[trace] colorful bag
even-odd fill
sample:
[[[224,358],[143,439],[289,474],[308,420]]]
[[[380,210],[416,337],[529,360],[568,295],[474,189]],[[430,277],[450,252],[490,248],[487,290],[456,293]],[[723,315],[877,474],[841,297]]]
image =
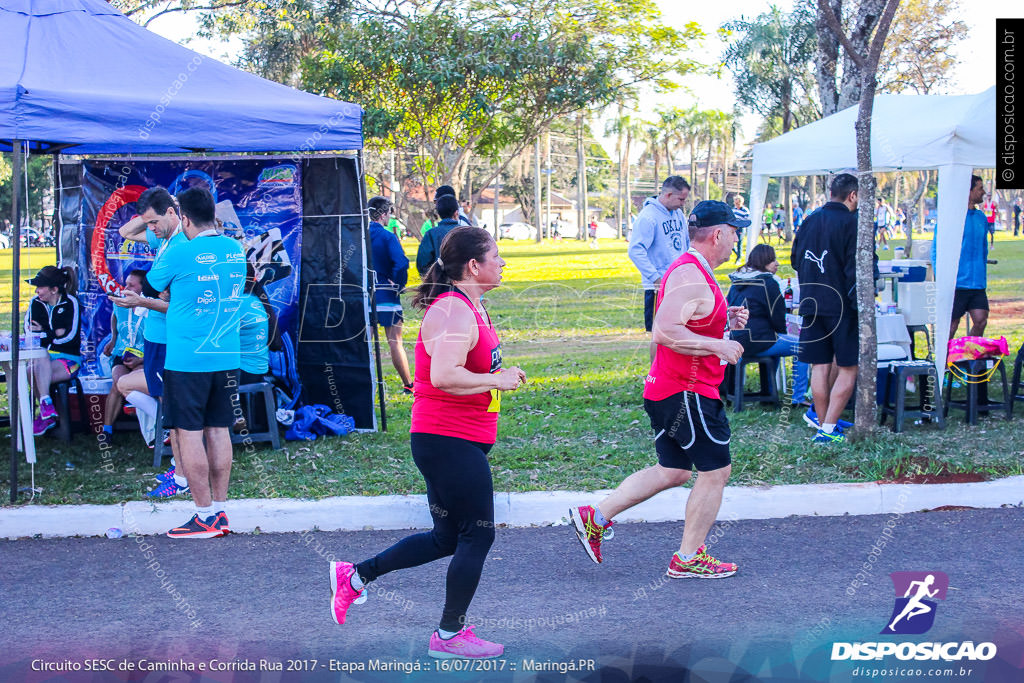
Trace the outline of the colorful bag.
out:
[[[947,359],[947,365],[962,361],[972,360],[993,359],[1009,355],[1008,343],[1005,337],[995,339],[971,336],[957,338],[949,341]]]
[[[993,375],[998,369],[1003,357],[1009,355],[1008,342],[1004,336],[997,339],[969,336],[949,340],[947,359],[947,366],[951,374],[960,381],[967,384],[978,384],[988,382]],[[956,362],[995,359],[991,368],[987,368],[979,373],[972,373],[956,365]]]

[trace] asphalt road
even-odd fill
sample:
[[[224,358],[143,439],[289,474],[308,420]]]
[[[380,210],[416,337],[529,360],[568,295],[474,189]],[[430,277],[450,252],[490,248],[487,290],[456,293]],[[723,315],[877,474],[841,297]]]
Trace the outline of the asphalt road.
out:
[[[500,529],[469,615],[480,636],[506,644],[506,657],[468,672],[441,671],[426,655],[428,638],[440,615],[446,560],[383,577],[374,584],[367,604],[352,607],[346,625],[334,625],[329,612],[328,559],[362,560],[410,532],[366,532],[240,535],[206,541],[173,541],[164,537],[0,541],[0,580],[5,627],[0,635],[0,681],[117,680],[317,681],[322,680],[499,680],[850,681],[856,667],[933,667],[935,662],[830,661],[834,641],[994,642],[999,654],[989,662],[937,663],[954,671],[927,680],[1024,681],[1024,511],[1018,508],[917,513],[895,516],[797,518],[719,523],[711,553],[740,565],[736,576],[721,580],[670,580],[662,577],[682,531],[679,523],[617,525],[601,566],[590,563],[569,527]],[[949,595],[938,603],[933,628],[922,636],[879,636],[894,610],[893,571],[941,571],[949,575]],[[167,673],[150,669],[180,662],[192,663],[193,671]],[[878,680],[922,680],[914,668]],[[210,666],[264,667],[263,671],[209,671]],[[134,669],[117,673],[85,671],[106,666]],[[69,672],[33,671],[44,667],[80,667]],[[418,672],[369,670],[381,667],[424,669]],[[585,670],[563,672],[571,661]]]

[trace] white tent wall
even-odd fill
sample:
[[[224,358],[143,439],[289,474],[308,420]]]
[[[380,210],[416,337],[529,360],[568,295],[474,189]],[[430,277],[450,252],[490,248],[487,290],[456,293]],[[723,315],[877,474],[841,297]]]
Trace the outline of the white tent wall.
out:
[[[938,192],[938,222],[936,228],[936,254],[934,267],[936,284],[935,319],[935,361],[941,384],[946,362],[952,307],[968,201],[972,167],[958,164],[951,164],[939,167]]]
[[[747,230],[746,238],[747,242],[745,253],[749,254],[757,244],[760,230],[769,180],[769,175],[753,175],[750,193],[750,215],[751,225]]]

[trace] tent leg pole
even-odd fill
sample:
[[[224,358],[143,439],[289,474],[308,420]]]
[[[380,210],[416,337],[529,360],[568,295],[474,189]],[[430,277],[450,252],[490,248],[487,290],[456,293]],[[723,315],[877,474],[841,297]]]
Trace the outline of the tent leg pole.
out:
[[[385,385],[382,372],[381,354],[379,340],[376,300],[376,290],[373,278],[375,274],[369,230],[369,223],[368,212],[363,202],[367,194],[366,190],[363,159],[363,154],[361,149],[358,154],[359,177],[361,197],[361,209],[366,212],[362,217],[363,240],[365,247],[366,260],[364,268],[364,281],[369,288],[370,294],[370,322],[374,344],[374,350],[377,380],[378,399],[381,417],[381,431],[387,432],[387,424],[385,394]]]
[[[18,395],[18,383],[20,340],[20,308],[19,303],[21,218],[22,210],[20,199],[23,165],[22,140],[12,140],[12,215],[13,221],[12,248],[12,329],[10,375],[7,379],[9,396],[9,410],[11,430],[10,475],[10,503],[16,503],[18,494],[18,450],[20,423],[20,410],[19,401],[23,398]]]
[[[387,433],[387,425],[385,395],[384,393],[385,387],[382,371],[381,351],[379,340],[378,324],[376,301],[376,289],[371,284],[371,324],[373,333],[378,390],[378,398],[380,406],[381,416],[381,430]]]

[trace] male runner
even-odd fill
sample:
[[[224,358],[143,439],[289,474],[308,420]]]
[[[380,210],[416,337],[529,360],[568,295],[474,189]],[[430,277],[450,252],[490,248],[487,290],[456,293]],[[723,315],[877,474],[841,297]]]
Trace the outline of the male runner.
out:
[[[691,248],[669,267],[662,282],[652,331],[657,351],[643,391],[646,410],[656,433],[655,445],[659,463],[629,476],[616,490],[597,505],[572,508],[569,512],[578,537],[592,560],[601,563],[601,542],[614,516],[664,490],[685,484],[695,468],[699,475],[686,504],[684,532],[680,548],[671,559],[667,573],[670,578],[725,578],[737,572],[737,565],[718,561],[706,552],[705,539],[716,518],[731,469],[729,425],[719,393],[726,363],[736,364],[743,352],[742,345],[730,339],[726,329],[743,329],[749,316],[745,307],[729,307],[712,271],[727,261],[737,240],[736,228],[748,227],[751,221],[738,219],[724,202],[700,201],[688,218]]]

